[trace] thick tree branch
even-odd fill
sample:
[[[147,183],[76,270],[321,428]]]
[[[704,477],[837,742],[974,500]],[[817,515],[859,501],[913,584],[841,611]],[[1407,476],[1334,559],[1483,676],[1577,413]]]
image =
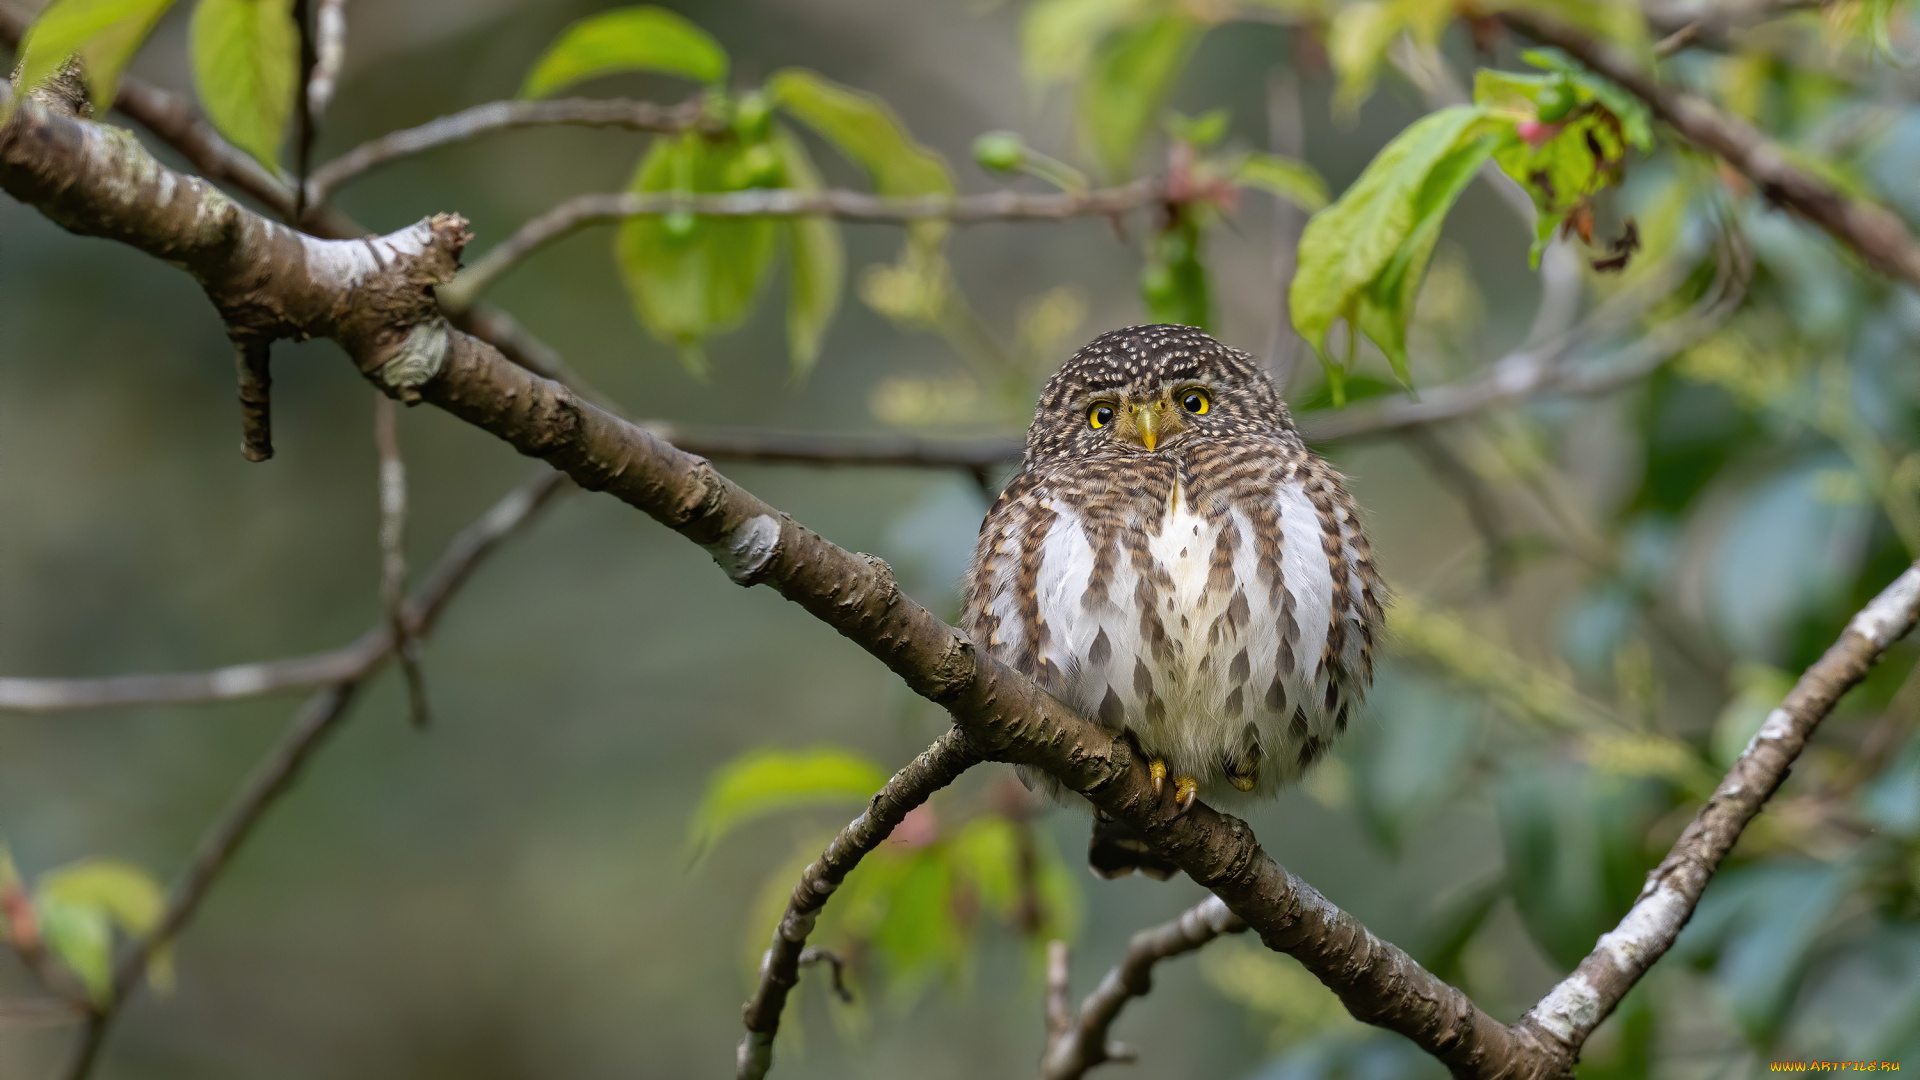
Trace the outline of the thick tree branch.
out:
[[[203,672],[131,675],[73,679],[0,678],[0,711],[46,712],[137,705],[194,703],[244,699],[292,689],[304,689],[366,677],[392,653],[395,639],[385,619],[346,647],[307,657],[230,666]],[[445,606],[486,556],[568,484],[564,475],[544,470],[501,499],[484,515],[457,535],[427,576],[425,584],[403,605],[404,620],[414,639],[430,634]]]
[[[963,731],[956,726],[941,735],[929,748],[901,770],[873,796],[868,808],[830,842],[819,859],[807,866],[762,960],[758,989],[743,1010],[747,1033],[738,1047],[736,1067],[738,1080],[760,1080],[771,1067],[773,1044],[787,997],[798,981],[800,967],[809,951],[804,946],[825,903],[860,860],[879,845],[910,812],[983,758],[970,747]],[[838,961],[834,965],[835,986],[841,986]]]
[[[701,195],[670,192],[589,194],[574,197],[530,221],[465,271],[450,288],[442,290],[442,301],[451,312],[465,308],[510,269],[533,252],[580,229],[639,216],[684,212],[713,217],[782,217],[827,216],[850,222],[901,224],[925,220],[943,220],[958,224],[1023,221],[1056,221],[1085,216],[1110,217],[1153,204],[1165,196],[1159,180],[1141,179],[1119,187],[1098,189],[1082,194],[1003,191],[958,197],[940,196],[888,197],[847,190],[760,189]]]
[[[1770,201],[1792,210],[1825,230],[1879,272],[1920,285],[1920,244],[1903,220],[1882,206],[1850,198],[1826,181],[1793,165],[1784,150],[1746,120],[1725,114],[1701,97],[1663,85],[1628,55],[1556,20],[1522,9],[1504,11],[1499,18],[1519,33],[1563,50],[1643,100],[1657,117],[1690,143],[1720,157],[1749,178]]]
[[[1131,1052],[1109,1040],[1110,1027],[1130,999],[1144,996],[1152,989],[1151,971],[1158,962],[1199,949],[1222,934],[1241,933],[1249,927],[1217,897],[1210,897],[1166,923],[1140,931],[1132,937],[1125,959],[1107,973],[1095,990],[1083,1002],[1078,1013],[1049,1043],[1039,1071],[1043,1080],[1076,1080],[1091,1068],[1108,1061],[1131,1061]]]
[[[415,127],[395,131],[366,142],[316,169],[307,184],[307,203],[314,207],[323,206],[334,190],[367,171],[399,159],[494,132],[538,126],[610,127],[642,132],[671,133],[700,129],[722,131],[726,125],[706,110],[702,99],[696,98],[671,106],[621,99],[506,100],[474,106]]]
[[[1710,879],[1746,827],[1781,784],[1816,727],[1848,690],[1861,681],[1889,646],[1912,631],[1920,615],[1920,563],[1904,572],[1851,620],[1838,641],[1801,676],[1779,707],[1773,710],[1724,779],[1648,879],[1636,903],[1614,930],[1602,936],[1592,953],[1515,1026],[1550,1038],[1562,1059],[1571,1063],[1588,1037],[1655,962],[1667,952],[1690,917]]]

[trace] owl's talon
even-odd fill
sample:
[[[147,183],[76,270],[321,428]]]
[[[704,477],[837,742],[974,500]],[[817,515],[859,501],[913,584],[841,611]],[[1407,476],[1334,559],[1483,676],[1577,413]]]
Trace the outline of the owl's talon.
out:
[[[1175,779],[1174,783],[1175,803],[1180,813],[1184,813],[1191,809],[1197,798],[1197,782],[1192,776],[1182,776]]]
[[[1153,759],[1148,762],[1151,786],[1156,800],[1161,797],[1168,774],[1168,768],[1164,760]]]

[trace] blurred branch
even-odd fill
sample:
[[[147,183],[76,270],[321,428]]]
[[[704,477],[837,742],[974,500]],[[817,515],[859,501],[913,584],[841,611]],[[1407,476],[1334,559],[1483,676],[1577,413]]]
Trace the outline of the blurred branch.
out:
[[[755,189],[723,193],[639,192],[589,194],[573,197],[532,220],[465,270],[453,283],[439,290],[443,305],[454,312],[463,309],[527,255],[582,228],[637,217],[681,212],[710,217],[785,217],[824,216],[852,222],[898,224],[939,219],[958,224],[1025,221],[1055,221],[1087,216],[1110,217],[1153,204],[1165,196],[1158,179],[1140,179],[1119,187],[1097,189],[1084,193],[1031,193],[1006,190],[981,195],[888,197],[848,190]]]
[[[897,773],[873,797],[866,811],[841,831],[803,873],[761,963],[759,986],[743,1010],[747,1033],[738,1047],[737,1074],[738,1080],[759,1080],[771,1068],[773,1043],[787,997],[798,981],[798,967],[806,961],[806,940],[827,900],[861,859],[879,845],[912,810],[984,758],[971,747],[961,727],[950,727],[925,751]],[[839,964],[834,964],[836,989],[841,990]]]
[[[173,885],[154,931],[125,952],[114,965],[111,997],[89,1008],[83,1035],[65,1073],[66,1080],[84,1080],[94,1064],[109,1028],[156,954],[173,941],[196,912],[207,893],[267,811],[289,789],[326,736],[338,726],[362,684],[396,643],[390,635],[383,650],[364,667],[322,687],[307,699],[280,740],[259,763],[225,811],[201,837],[187,866]],[[408,607],[422,629],[428,627],[480,559],[565,485],[561,473],[545,472],[510,493],[456,539],[422,591]]]
[[[540,126],[610,127],[642,132],[673,133],[691,130],[725,130],[725,126],[708,113],[699,97],[669,107],[650,102],[617,99],[503,100],[479,105],[370,140],[314,170],[306,189],[308,206],[323,207],[336,188],[370,170],[399,159],[494,132]]]
[[[1274,199],[1274,247],[1273,266],[1274,310],[1267,354],[1267,369],[1283,399],[1296,371],[1304,343],[1292,328],[1290,312],[1290,292],[1297,265],[1297,248],[1307,216],[1303,210],[1286,199]],[[1277,67],[1268,74],[1266,100],[1270,150],[1277,155],[1298,159],[1304,155],[1304,126],[1297,75],[1291,68]]]
[[[346,45],[346,0],[315,0],[313,30],[316,53],[315,63],[306,86],[306,110],[316,125],[324,115],[333,98],[344,65]]]
[[[1850,621],[1837,642],[1801,676],[1778,708],[1774,709],[1717,788],[1647,880],[1635,904],[1614,930],[1602,936],[1593,951],[1515,1026],[1539,1031],[1562,1046],[1569,1059],[1655,962],[1667,952],[1690,917],[1710,879],[1744,830],[1783,781],[1813,732],[1846,691],[1861,681],[1890,645],[1910,632],[1920,618],[1920,563],[1901,574]]]
[[[1729,39],[1738,31],[1767,19],[1798,11],[1815,10],[1825,6],[1825,0],[1709,0],[1705,2],[1684,2],[1676,3],[1661,2],[1642,4],[1649,26],[1666,35],[1653,46],[1654,56],[1664,58],[1696,43],[1725,49],[1733,43]]]
[[[1792,164],[1788,152],[1744,119],[1726,114],[1699,96],[1665,86],[1629,56],[1565,24],[1522,8],[1503,11],[1499,17],[1511,28],[1539,42],[1558,47],[1643,100],[1657,117],[1690,143],[1716,155],[1749,178],[1769,201],[1792,210],[1825,230],[1880,273],[1920,285],[1920,245],[1904,221],[1886,208],[1848,197],[1830,183]]]
[[[1406,442],[1438,481],[1454,493],[1486,550],[1485,582],[1489,588],[1498,589],[1509,580],[1515,560],[1515,543],[1509,532],[1497,496],[1478,473],[1430,426],[1411,428],[1406,433]]]
[[[398,441],[397,408],[392,398],[376,391],[374,434],[379,461],[378,486],[380,517],[378,537],[382,555],[380,598],[388,617],[388,628],[396,648],[392,649],[407,682],[411,724],[418,729],[428,723],[428,700],[420,664],[418,638],[409,629],[404,606],[408,572],[404,541],[408,502],[406,471]]]
[[[391,623],[383,622],[346,647],[308,657],[231,666],[203,672],[72,679],[0,678],[0,711],[47,712],[101,707],[222,701],[360,679],[371,673],[395,648]],[[500,500],[488,512],[457,535],[429,573],[425,584],[404,604],[404,623],[416,638],[429,634],[449,601],[483,559],[568,484],[564,475],[545,469]]]
[[[1109,1040],[1110,1027],[1130,999],[1144,996],[1152,989],[1151,971],[1158,962],[1199,949],[1220,935],[1247,931],[1249,925],[1229,910],[1220,898],[1212,895],[1173,920],[1136,933],[1130,941],[1125,959],[1110,971],[1082,1003],[1077,1016],[1070,1019],[1056,1035],[1051,1032],[1057,1021],[1050,1001],[1050,1041],[1041,1066],[1041,1080],[1074,1080],[1105,1061],[1130,1062],[1136,1058],[1132,1050]],[[1064,984],[1066,952],[1062,942],[1057,951],[1060,984]],[[1065,999],[1065,987],[1060,985],[1059,996]]]
[[[125,952],[114,965],[111,997],[91,1008],[78,1046],[64,1074],[66,1080],[83,1080],[92,1069],[110,1026],[147,969],[154,954],[173,940],[198,909],[209,890],[268,809],[289,789],[305,764],[346,713],[361,682],[357,678],[330,685],[314,693],[300,709],[285,734],[253,771],[234,800],[201,838],[187,866],[170,891],[161,916],[153,932]]]

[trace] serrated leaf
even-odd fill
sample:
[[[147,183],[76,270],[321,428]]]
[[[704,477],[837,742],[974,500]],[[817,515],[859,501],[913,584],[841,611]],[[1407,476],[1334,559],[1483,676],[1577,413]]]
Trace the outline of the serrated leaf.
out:
[[[729,55],[708,33],[679,14],[651,5],[610,10],[578,21],[568,26],[533,66],[519,92],[522,98],[541,98],[588,79],[625,72],[650,72],[680,76],[705,84],[719,84],[725,81],[729,67]]]
[[[688,848],[696,857],[736,826],[760,816],[799,807],[866,802],[889,778],[890,773],[865,757],[843,749],[825,746],[799,751],[768,749],[753,750],[721,766],[713,773],[689,826]]]
[[[785,223],[788,245],[788,287],[787,330],[792,370],[796,379],[804,376],[818,359],[821,341],[837,310],[845,285],[845,254],[839,223],[828,217],[800,217]],[[820,190],[824,183],[801,142],[790,131],[777,130],[772,143],[779,154],[788,187],[808,191]]]
[[[745,318],[771,267],[780,237],[781,223],[768,218],[703,218],[671,214],[631,218],[623,223],[616,236],[616,257],[640,322],[656,337],[679,345],[682,362],[697,375],[704,371],[703,338],[734,326]],[[732,190],[741,177],[740,160],[749,150],[733,142],[712,142],[696,134],[656,138],[629,187],[636,192],[714,192]]]
[[[808,70],[790,67],[774,74],[765,85],[770,99],[868,173],[878,194],[893,196],[950,194],[955,186],[942,156],[915,141],[895,111],[877,96],[836,83]]]
[[[38,86],[58,72],[68,58],[78,54],[96,113],[105,111],[114,100],[121,75],[156,23],[176,0],[56,0],[40,13],[24,38],[18,85],[30,89]]]
[[[1101,41],[1092,54],[1077,92],[1076,109],[1081,131],[1092,157],[1110,178],[1124,177],[1130,170],[1138,145],[1157,119],[1167,97],[1207,27],[1192,16],[1176,11],[1163,14],[1143,23],[1118,30]]]
[[[1481,128],[1487,113],[1476,106],[1457,106],[1436,112],[1410,126],[1378,153],[1359,178],[1334,203],[1314,215],[1305,226],[1298,250],[1298,268],[1290,290],[1290,309],[1295,330],[1316,349],[1332,381],[1344,373],[1326,353],[1327,337],[1336,319],[1362,317],[1363,295],[1368,334],[1384,347],[1404,339],[1404,326],[1437,230],[1453,200],[1490,148]]]
[[[1260,188],[1311,213],[1319,211],[1328,205],[1329,195],[1325,180],[1307,163],[1284,156],[1255,152],[1247,155],[1235,172],[1234,179],[1239,186]]]
[[[293,108],[299,69],[299,31],[292,17],[293,0],[198,0],[190,25],[191,52],[197,91],[210,120],[228,140],[271,169],[275,167]]]
[[[112,931],[117,928],[133,938],[143,938],[156,931],[164,909],[164,893],[158,882],[141,867],[119,860],[91,857],[42,874],[36,882],[33,907],[49,950],[80,978],[96,1004],[109,1000],[112,992]],[[165,986],[170,980],[170,965],[166,951],[154,955],[148,975],[158,985]]]

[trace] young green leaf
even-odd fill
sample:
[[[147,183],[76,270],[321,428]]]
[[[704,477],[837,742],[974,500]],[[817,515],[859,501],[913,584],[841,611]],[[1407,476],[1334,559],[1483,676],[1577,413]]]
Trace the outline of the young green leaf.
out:
[[[292,17],[292,0],[198,0],[190,26],[192,60],[197,90],[210,120],[234,144],[270,168],[275,167],[294,104],[299,65],[299,32]]]
[[[1086,65],[1096,45],[1114,30],[1166,6],[1153,0],[1036,0],[1026,8],[1021,21],[1021,50],[1025,75],[1031,89],[1037,91],[1049,85],[1075,78]]]
[[[746,316],[771,266],[780,235],[781,224],[768,218],[700,218],[678,213],[628,219],[616,237],[616,257],[640,321],[655,337],[678,344],[683,362],[695,375],[705,371],[701,339],[738,324]],[[711,192],[735,189],[747,171],[739,164],[751,150],[734,143],[716,143],[691,134],[656,139],[637,171],[630,189],[639,192]]]
[[[145,937],[157,929],[164,907],[163,889],[143,868],[118,860],[92,857],[49,871],[39,877],[34,894],[35,913],[50,951],[80,978],[96,1004],[108,1000],[112,992],[111,954],[112,932],[116,927],[131,937]],[[155,982],[164,986],[170,977],[165,951],[155,954],[149,974]]]
[[[734,827],[757,817],[802,806],[865,803],[889,778],[888,772],[866,758],[846,750],[825,746],[802,751],[767,749],[753,750],[721,766],[712,775],[689,827],[688,849],[696,858]]]
[[[1329,195],[1325,180],[1309,165],[1295,159],[1272,154],[1255,152],[1247,155],[1234,172],[1234,180],[1239,186],[1260,188],[1311,213],[1319,211],[1328,205]]]
[[[1091,154],[1110,178],[1128,174],[1140,142],[1153,125],[1166,99],[1205,31],[1205,24],[1182,12],[1168,12],[1144,23],[1119,30],[1101,41],[1090,60],[1078,90],[1076,107],[1082,135]]]
[[[1289,294],[1294,329],[1317,350],[1337,392],[1342,372],[1327,354],[1327,338],[1335,320],[1345,318],[1388,351],[1404,380],[1404,328],[1440,224],[1467,179],[1491,151],[1492,137],[1485,132],[1486,112],[1479,107],[1459,106],[1436,112],[1409,127],[1385,147],[1341,198],[1309,219],[1298,248],[1298,268]]]
[[[817,360],[822,339],[836,313],[845,285],[845,255],[839,224],[827,217],[800,217],[785,223],[788,243],[788,291],[787,327],[791,364],[796,379],[804,376]],[[779,155],[787,187],[810,191],[822,188],[822,179],[800,140],[784,128],[774,135],[773,145]]]
[[[790,68],[774,73],[765,86],[770,99],[790,116],[806,125],[870,175],[879,194],[891,196],[950,194],[954,185],[943,157],[914,140],[896,113],[878,97],[834,82],[806,69]]]
[[[626,72],[652,72],[680,76],[702,83],[717,84],[725,81],[729,66],[729,56],[709,34],[679,14],[654,6],[637,6],[609,11],[579,20],[568,27],[533,66],[519,92],[522,98],[541,98],[591,78]]]
[[[78,54],[96,113],[105,111],[114,100],[120,76],[159,19],[176,0],[56,0],[41,12],[25,37],[18,84],[31,90],[58,72],[68,58]]]

